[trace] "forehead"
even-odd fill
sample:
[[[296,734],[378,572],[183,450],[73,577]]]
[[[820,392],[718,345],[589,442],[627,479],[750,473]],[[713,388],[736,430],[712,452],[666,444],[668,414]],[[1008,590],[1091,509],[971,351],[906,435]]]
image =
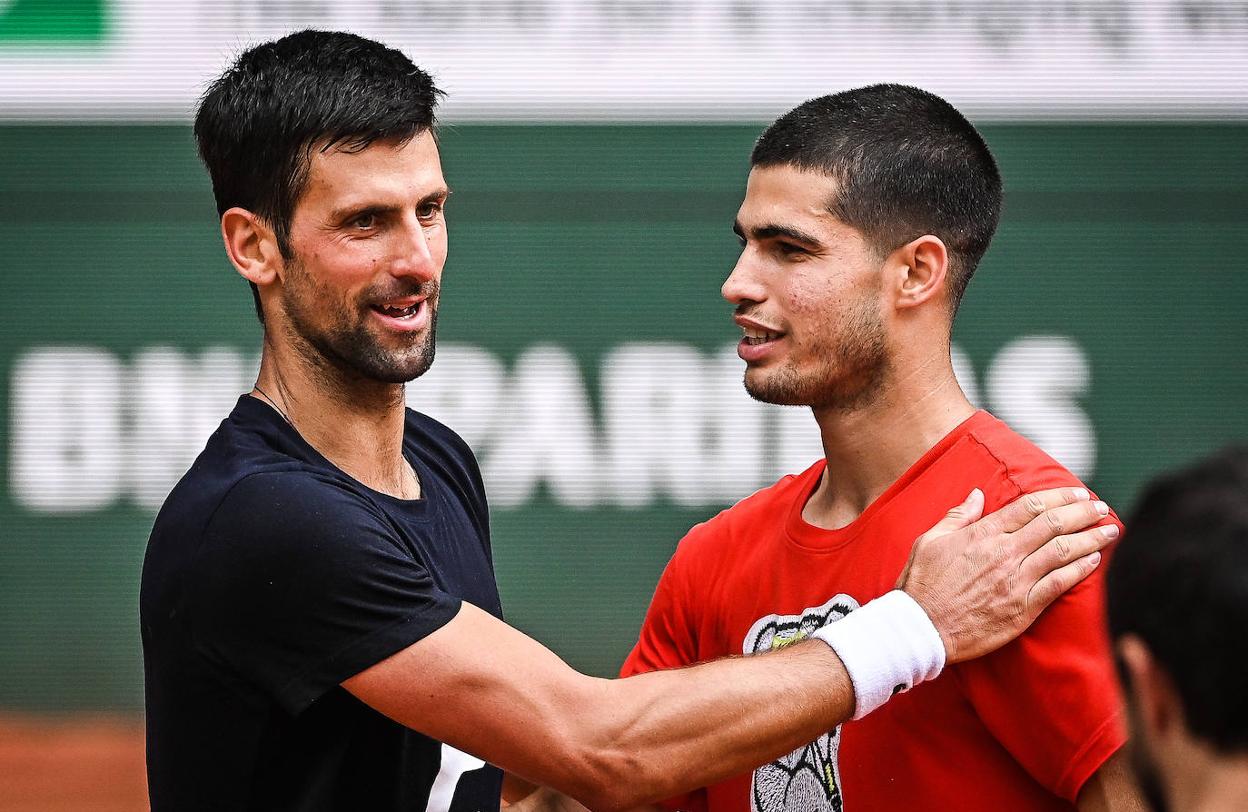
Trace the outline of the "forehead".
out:
[[[836,180],[823,173],[802,170],[788,165],[756,167],[751,170],[748,178],[745,198],[738,211],[738,221],[743,228],[749,229],[772,225],[803,225],[807,228],[818,226],[833,228],[841,224],[828,212],[828,205],[837,190]]]
[[[315,205],[327,202],[335,206],[349,205],[357,199],[362,203],[379,198],[402,200],[418,199],[444,186],[439,150],[431,132],[426,131],[403,143],[391,140],[374,142],[364,149],[355,152],[334,148],[326,150],[314,149],[310,157],[308,177],[299,205]]]

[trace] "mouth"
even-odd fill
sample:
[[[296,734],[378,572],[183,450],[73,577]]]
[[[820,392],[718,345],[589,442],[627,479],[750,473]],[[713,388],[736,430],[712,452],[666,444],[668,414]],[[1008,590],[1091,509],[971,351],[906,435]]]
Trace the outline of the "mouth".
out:
[[[743,343],[750,346],[759,346],[779,339],[783,337],[785,333],[749,326],[743,328],[744,334],[743,339]]]
[[[778,346],[780,341],[785,338],[786,333],[739,314],[734,316],[734,320],[743,331],[743,337],[738,346],[738,355],[749,364],[760,364],[774,358],[779,351]]]
[[[431,308],[425,296],[392,300],[373,304],[368,307],[387,329],[401,333],[414,333],[425,329],[431,322]]]
[[[371,309],[383,316],[401,321],[414,319],[419,313],[425,300],[418,299],[413,301],[404,300],[371,305]]]

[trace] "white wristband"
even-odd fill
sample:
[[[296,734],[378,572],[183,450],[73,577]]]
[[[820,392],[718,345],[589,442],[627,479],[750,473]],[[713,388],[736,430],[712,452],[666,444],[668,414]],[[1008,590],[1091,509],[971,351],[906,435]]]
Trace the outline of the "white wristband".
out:
[[[883,704],[892,696],[939,675],[945,663],[945,649],[939,633],[923,609],[905,591],[895,590],[869,602],[846,616],[819,629],[811,635],[831,646],[843,663],[852,681],[856,700],[854,719],[860,719]]]

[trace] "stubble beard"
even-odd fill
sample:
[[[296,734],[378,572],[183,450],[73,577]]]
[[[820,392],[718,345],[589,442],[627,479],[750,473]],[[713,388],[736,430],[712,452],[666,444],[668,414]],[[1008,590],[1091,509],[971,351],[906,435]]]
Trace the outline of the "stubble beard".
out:
[[[390,384],[403,384],[425,374],[434,361],[439,284],[435,279],[424,283],[399,282],[392,288],[365,291],[363,301],[379,301],[426,294],[425,307],[430,308],[428,329],[412,336],[411,343],[396,349],[386,347],[369,328],[370,311],[367,307],[354,311],[341,303],[332,292],[312,279],[297,259],[288,263],[288,291],[280,303],[286,318],[288,336],[300,351],[314,366],[331,369],[342,376]],[[314,308],[329,317],[330,328],[319,327],[312,317]]]
[[[875,402],[881,391],[890,366],[886,330],[873,302],[868,300],[860,303],[848,312],[839,327],[826,326],[825,333],[835,330],[839,335],[835,346],[821,347],[816,372],[804,374],[788,363],[775,370],[753,375],[747,367],[744,380],[746,391],[754,400],[777,405],[807,406],[817,409],[856,410]]]

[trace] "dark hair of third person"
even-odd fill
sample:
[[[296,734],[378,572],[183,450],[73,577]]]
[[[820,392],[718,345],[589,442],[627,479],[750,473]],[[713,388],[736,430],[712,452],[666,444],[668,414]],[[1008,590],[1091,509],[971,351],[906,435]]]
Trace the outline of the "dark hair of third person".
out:
[[[1189,732],[1223,752],[1248,751],[1248,658],[1244,650],[1248,627],[1248,447],[1230,448],[1191,468],[1157,480],[1147,488],[1114,555],[1106,578],[1110,632],[1115,640],[1129,633],[1138,636],[1177,686]]]
[[[939,237],[950,251],[950,287],[952,310],[956,308],[997,227],[1002,201],[1002,183],[998,167],[984,140],[966,118],[941,98],[917,88],[884,83],[809,100],[782,116],[762,134],[752,152],[751,165],[762,168],[785,165],[835,178],[837,190],[828,210],[840,221],[859,230],[879,253],[885,254],[926,233]]]
[[[282,256],[291,258],[290,221],[306,180],[312,150],[340,149],[359,152],[377,140],[405,141],[435,126],[434,108],[441,94],[429,77],[400,52],[353,34],[307,30],[256,46],[242,53],[228,70],[210,86],[201,101],[193,126],[199,152],[210,174],[219,216],[231,207],[241,207],[258,215],[273,228]],[[263,322],[258,293],[253,285],[257,313]]]

